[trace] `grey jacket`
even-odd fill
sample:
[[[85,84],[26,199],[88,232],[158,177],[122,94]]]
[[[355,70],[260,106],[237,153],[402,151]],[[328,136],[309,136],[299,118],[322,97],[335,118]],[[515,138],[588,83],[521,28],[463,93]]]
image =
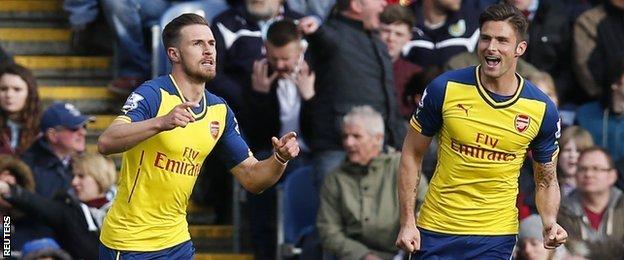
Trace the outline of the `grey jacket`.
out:
[[[581,194],[576,190],[572,191],[563,201],[558,217],[558,221],[563,228],[569,233],[569,239],[585,241],[589,243],[605,243],[609,241],[617,243],[624,243],[624,197],[619,189],[613,187],[610,192],[610,200],[598,230],[595,230],[590,227],[589,221],[583,209],[581,202]]]

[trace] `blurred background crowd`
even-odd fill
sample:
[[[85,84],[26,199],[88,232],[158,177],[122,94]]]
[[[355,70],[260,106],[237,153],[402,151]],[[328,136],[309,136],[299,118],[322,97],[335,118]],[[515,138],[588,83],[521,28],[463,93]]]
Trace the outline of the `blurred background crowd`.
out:
[[[199,0],[192,1],[146,0],[0,0],[0,212],[10,216],[12,257],[26,259],[96,259],[100,226],[114,196],[120,156],[103,157],[93,147],[98,135],[119,111],[120,105],[138,85],[169,70],[159,35],[166,22],[187,11],[205,16],[217,41],[217,77],[205,85],[209,91],[224,98],[237,115],[241,132],[257,158],[262,159],[272,155],[270,137],[294,131],[299,134],[302,152],[288,167],[281,184],[257,196],[240,191],[223,165],[209,156],[195,187],[188,216],[198,259],[400,259],[405,255],[394,247],[399,216],[396,180],[401,146],[409,121],[429,82],[446,71],[479,64],[474,51],[479,37],[479,12],[499,0]],[[515,259],[624,259],[624,46],[624,0],[501,0],[519,8],[530,21],[527,52],[519,59],[518,73],[538,86],[558,107],[563,125],[557,171],[562,197],[558,220],[571,236],[561,249],[547,250],[542,247],[542,226],[535,207],[533,175],[529,158],[519,174],[517,203],[520,225]],[[422,191],[426,191],[427,179],[435,178],[436,144],[424,159]]]

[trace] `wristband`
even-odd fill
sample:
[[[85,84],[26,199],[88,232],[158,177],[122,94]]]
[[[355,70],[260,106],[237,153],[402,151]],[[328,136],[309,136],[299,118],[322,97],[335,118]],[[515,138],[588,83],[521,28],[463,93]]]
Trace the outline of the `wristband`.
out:
[[[280,163],[283,165],[286,165],[288,162],[289,161],[283,158],[276,152],[274,152],[275,159]]]

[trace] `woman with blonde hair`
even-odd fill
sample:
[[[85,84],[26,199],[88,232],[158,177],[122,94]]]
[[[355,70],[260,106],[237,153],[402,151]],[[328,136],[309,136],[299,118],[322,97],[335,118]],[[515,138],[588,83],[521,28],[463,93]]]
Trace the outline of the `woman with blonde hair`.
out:
[[[62,234],[58,238],[62,248],[75,258],[80,259],[98,259],[99,234],[103,219],[112,201],[106,194],[114,186],[117,176],[115,165],[111,160],[99,154],[87,153],[74,157],[73,162],[74,177],[72,181],[72,190],[57,194],[52,200],[42,197],[35,193],[17,185],[13,185],[0,180],[0,195],[14,207],[20,209],[30,216],[52,227],[56,234]]]
[[[563,131],[559,141],[560,151],[557,166],[558,179],[561,187],[561,191],[563,196],[567,195],[570,192],[576,187],[576,179],[575,177],[577,169],[576,165],[580,154],[582,151],[594,145],[593,139],[590,133],[585,129],[579,126],[570,126]]]

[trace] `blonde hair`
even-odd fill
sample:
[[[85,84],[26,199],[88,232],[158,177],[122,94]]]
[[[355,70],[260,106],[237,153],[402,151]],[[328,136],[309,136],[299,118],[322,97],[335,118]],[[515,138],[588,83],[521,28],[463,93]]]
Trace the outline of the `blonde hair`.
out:
[[[551,75],[547,72],[541,71],[537,71],[537,72],[530,74],[527,78],[536,85],[540,90],[544,88],[548,91],[542,91],[546,94],[549,95],[549,93],[551,93],[556,97],[558,102],[558,94],[556,88],[555,82]]]
[[[574,141],[576,145],[578,151],[580,152],[594,146],[594,142],[592,137],[590,133],[585,129],[579,126],[569,126],[563,131],[559,141],[560,147],[564,146],[571,141]]]
[[[99,187],[101,192],[105,192],[116,182],[117,176],[116,168],[114,162],[100,154],[94,153],[86,153],[75,156],[72,163],[74,170],[79,170],[83,173],[92,177],[97,183]]]

